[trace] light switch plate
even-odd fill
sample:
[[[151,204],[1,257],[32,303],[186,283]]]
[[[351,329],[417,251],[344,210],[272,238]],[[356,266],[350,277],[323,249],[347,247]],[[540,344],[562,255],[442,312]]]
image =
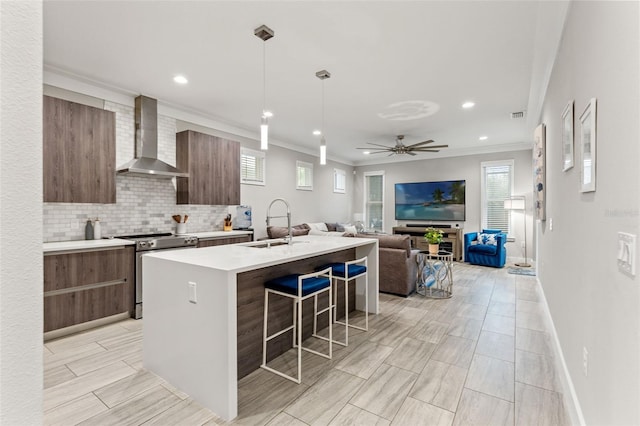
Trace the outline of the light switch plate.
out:
[[[636,239],[636,235],[622,232],[618,232],[618,248],[617,261],[619,270],[632,276],[635,276],[635,261]]]
[[[197,303],[196,284],[195,282],[188,282],[189,294],[189,302],[194,304]]]
[[[553,229],[553,220],[551,217],[549,220],[549,230],[552,231]]]

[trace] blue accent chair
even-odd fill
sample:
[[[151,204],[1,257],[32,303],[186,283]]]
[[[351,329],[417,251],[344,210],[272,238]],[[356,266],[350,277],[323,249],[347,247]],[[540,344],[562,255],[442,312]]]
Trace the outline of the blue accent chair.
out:
[[[490,229],[484,229],[480,232],[468,233],[464,234],[464,247],[465,261],[472,264],[502,268],[506,262],[506,250],[505,245],[507,238],[506,234],[500,230]],[[478,240],[479,234],[495,234],[495,244],[486,244]]]

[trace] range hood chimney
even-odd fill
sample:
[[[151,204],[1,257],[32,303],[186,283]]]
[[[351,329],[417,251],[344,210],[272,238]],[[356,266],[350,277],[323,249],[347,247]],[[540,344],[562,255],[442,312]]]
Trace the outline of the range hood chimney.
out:
[[[141,95],[135,98],[135,150],[134,159],[119,167],[116,171],[119,174],[143,177],[159,178],[188,177],[188,173],[185,173],[170,165],[158,159],[157,101],[157,100]]]

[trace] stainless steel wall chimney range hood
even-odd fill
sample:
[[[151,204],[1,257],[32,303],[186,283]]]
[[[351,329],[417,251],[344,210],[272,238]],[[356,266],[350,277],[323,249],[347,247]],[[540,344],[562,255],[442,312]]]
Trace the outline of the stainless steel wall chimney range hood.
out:
[[[116,170],[117,174],[156,178],[188,177],[188,173],[185,173],[174,167],[158,159],[157,101],[157,100],[141,95],[135,98],[135,158],[120,167]]]

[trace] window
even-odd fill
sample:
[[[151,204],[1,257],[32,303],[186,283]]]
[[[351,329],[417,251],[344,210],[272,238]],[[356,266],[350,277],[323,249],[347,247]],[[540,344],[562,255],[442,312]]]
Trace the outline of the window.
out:
[[[346,171],[344,170],[338,169],[334,169],[334,187],[333,192],[336,193],[345,193],[346,191]]]
[[[486,229],[499,229],[509,233],[510,231],[510,218],[509,211],[504,209],[504,200],[511,197],[513,185],[513,171],[514,163],[512,159],[505,161],[481,162],[482,173],[481,180],[482,227]]]
[[[252,150],[244,147],[241,150],[241,183],[245,184],[260,185],[265,185],[265,164],[266,158],[264,152]]]
[[[313,164],[305,162],[297,161],[296,164],[296,189],[309,191],[313,190]]]
[[[364,176],[365,180],[365,227],[371,230],[383,231],[384,223],[383,219],[384,203],[384,171],[377,171],[375,172],[365,172]]]

